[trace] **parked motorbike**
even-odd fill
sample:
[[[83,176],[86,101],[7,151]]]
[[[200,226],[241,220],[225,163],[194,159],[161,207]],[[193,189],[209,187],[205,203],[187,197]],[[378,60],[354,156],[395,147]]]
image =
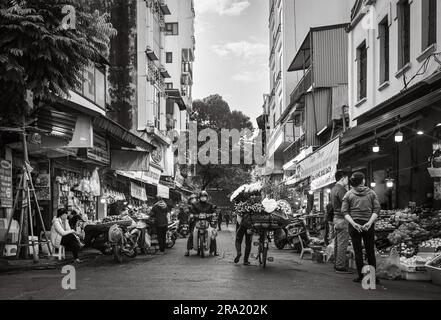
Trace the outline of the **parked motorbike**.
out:
[[[166,245],[167,248],[170,249],[174,246],[179,235],[178,231],[179,225],[179,221],[177,220],[169,224],[167,232]]]
[[[274,231],[274,242],[277,248],[281,250],[285,248],[288,244],[292,249],[300,250],[301,247],[299,237],[300,236],[306,244],[309,242],[309,235],[305,224],[302,219],[297,219],[292,221],[292,223],[288,224],[285,228]]]
[[[135,258],[137,256],[139,245],[139,240],[142,234],[142,230],[147,228],[147,224],[143,220],[137,221],[135,226],[131,226],[119,225],[116,224],[109,228],[109,239],[112,244],[113,248],[113,253],[115,261],[122,263],[124,256],[131,258]]]

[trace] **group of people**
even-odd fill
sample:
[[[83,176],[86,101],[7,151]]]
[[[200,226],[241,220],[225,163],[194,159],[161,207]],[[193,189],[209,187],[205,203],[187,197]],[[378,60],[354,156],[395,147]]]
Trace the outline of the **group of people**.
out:
[[[376,193],[371,189],[366,186],[366,180],[365,175],[361,172],[356,172],[349,176],[345,171],[338,171],[335,176],[337,182],[330,192],[330,202],[327,208],[327,216],[326,220],[329,225],[329,235],[334,239],[335,253],[335,261],[334,268],[336,273],[351,273],[348,268],[347,251],[350,238],[354,250],[356,266],[358,275],[353,282],[361,282],[363,278],[362,270],[364,265],[363,252],[363,245],[366,252],[368,264],[376,268],[375,247],[375,222],[380,212],[381,207]]]

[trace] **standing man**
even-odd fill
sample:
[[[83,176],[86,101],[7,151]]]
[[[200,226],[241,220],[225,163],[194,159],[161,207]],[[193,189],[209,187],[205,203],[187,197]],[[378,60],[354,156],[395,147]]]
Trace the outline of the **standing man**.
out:
[[[236,238],[235,245],[237,253],[237,255],[235,259],[234,260],[235,264],[239,262],[242,255],[241,252],[243,239],[245,236],[245,253],[244,260],[243,264],[247,266],[250,265],[249,258],[251,251],[253,233],[249,232],[245,225],[242,222],[242,218],[238,215],[237,214],[236,233]]]
[[[348,190],[349,182],[348,174],[342,171],[338,171],[335,176],[337,182],[335,186],[332,188],[330,198],[334,214],[335,245],[335,263],[334,268],[336,273],[350,273],[347,267],[347,249],[349,242],[348,222],[346,221],[341,209],[342,207],[342,201]]]
[[[168,209],[167,205],[163,199],[159,197],[159,200],[152,209],[152,213],[155,220],[155,224],[159,246],[160,251],[163,255],[165,253],[166,243],[166,238],[169,220],[168,222]]]

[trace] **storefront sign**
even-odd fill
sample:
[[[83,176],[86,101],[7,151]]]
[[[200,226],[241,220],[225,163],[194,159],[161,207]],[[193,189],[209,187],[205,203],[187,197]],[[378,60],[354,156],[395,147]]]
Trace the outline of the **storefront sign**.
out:
[[[157,195],[157,196],[162,198],[169,199],[169,196],[170,192],[169,188],[160,184],[157,187],[158,192]]]
[[[145,183],[154,185],[158,185],[161,175],[162,171],[153,167],[150,167],[149,171],[116,171],[116,173],[122,176]]]
[[[145,188],[138,185],[132,182],[131,183],[131,195],[132,197],[143,201],[147,201],[147,196]]]
[[[111,168],[112,170],[133,171],[149,171],[149,155],[147,152],[143,152],[127,150],[112,150]]]
[[[104,164],[110,164],[110,153],[107,146],[104,148],[101,146],[95,146],[95,147],[87,149],[87,158]]]
[[[13,208],[12,180],[12,162],[0,159],[0,207],[5,208]]]
[[[299,163],[298,168],[301,180],[306,178],[311,177],[311,189],[314,190],[321,188],[335,182],[334,176],[336,171],[339,159],[339,152],[340,140],[337,138]]]
[[[176,186],[180,188],[183,187],[184,181],[185,181],[184,177],[180,174],[176,174],[175,178],[175,182]]]

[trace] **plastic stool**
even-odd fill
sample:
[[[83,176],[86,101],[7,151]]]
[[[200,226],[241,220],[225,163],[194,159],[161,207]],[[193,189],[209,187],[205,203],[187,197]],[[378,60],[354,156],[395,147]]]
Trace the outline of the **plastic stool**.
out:
[[[300,257],[302,260],[305,253],[310,253],[311,255],[312,256],[314,252],[312,248],[305,247],[304,241],[303,240],[300,235],[298,236],[301,246],[301,250]]]
[[[54,248],[53,255],[53,256],[58,258],[60,260],[64,260],[65,258],[65,247],[61,245],[60,246],[59,248]]]

